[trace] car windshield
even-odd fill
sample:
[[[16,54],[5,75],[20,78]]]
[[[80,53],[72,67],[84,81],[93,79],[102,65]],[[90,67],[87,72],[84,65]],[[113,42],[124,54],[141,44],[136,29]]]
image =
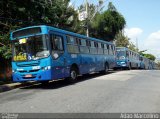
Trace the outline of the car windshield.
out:
[[[47,36],[45,35],[37,35],[39,36],[34,36],[21,39],[14,40],[12,43],[13,49],[13,61],[23,61],[36,60],[42,58],[48,57],[49,55],[49,49],[48,49],[46,40]]]
[[[126,51],[117,51],[117,58],[120,59],[125,59],[126,55]]]

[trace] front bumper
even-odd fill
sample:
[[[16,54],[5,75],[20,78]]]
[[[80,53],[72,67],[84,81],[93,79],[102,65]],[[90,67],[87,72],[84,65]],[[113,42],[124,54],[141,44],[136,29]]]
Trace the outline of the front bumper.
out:
[[[27,73],[23,74],[19,73],[14,73],[12,74],[13,80],[14,82],[18,82],[33,81],[44,81],[51,80],[52,76],[51,78],[51,70],[46,70],[48,71],[42,71],[38,73]],[[26,75],[33,75],[30,77],[26,77]]]
[[[128,67],[128,66],[126,62],[117,62],[116,66],[114,67],[117,68],[124,68]]]

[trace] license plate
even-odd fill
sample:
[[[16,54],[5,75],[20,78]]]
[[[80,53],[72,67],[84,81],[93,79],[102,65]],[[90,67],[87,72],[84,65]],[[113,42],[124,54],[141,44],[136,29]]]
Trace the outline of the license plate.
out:
[[[26,78],[31,78],[33,76],[30,74],[25,75]]]

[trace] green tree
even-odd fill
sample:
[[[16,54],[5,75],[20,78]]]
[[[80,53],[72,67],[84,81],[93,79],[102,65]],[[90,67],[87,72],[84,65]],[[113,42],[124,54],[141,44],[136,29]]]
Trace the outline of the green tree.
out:
[[[152,54],[150,54],[144,53],[148,50],[142,50],[144,51],[139,51],[139,54],[151,60],[155,61],[156,57]]]
[[[123,29],[125,26],[126,22],[124,18],[116,9],[112,3],[111,1],[108,6],[108,8],[104,13],[100,14],[100,13],[96,15],[95,20],[94,18],[94,22],[92,22],[92,28],[95,29],[96,29],[92,34],[93,36],[109,41],[113,41],[117,33],[118,33],[123,30]]]
[[[124,35],[122,31],[121,31],[115,36],[116,46],[119,47],[128,47],[129,45],[129,38],[128,37]]]
[[[144,54],[142,55],[149,59],[155,61],[156,57],[154,55],[150,54]]]
[[[131,42],[130,41],[128,48],[133,51],[138,52],[140,50]]]

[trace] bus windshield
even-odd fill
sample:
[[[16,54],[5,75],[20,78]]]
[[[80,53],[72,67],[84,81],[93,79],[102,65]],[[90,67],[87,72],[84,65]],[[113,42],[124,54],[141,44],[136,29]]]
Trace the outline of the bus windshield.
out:
[[[126,51],[117,51],[117,58],[120,59],[125,59],[126,57]]]
[[[46,37],[48,36],[44,35],[40,35],[36,36],[33,36],[25,38],[19,39],[12,41],[13,55],[13,61],[25,61],[36,60],[42,58],[48,57],[49,55],[49,50],[47,46],[47,42]]]

